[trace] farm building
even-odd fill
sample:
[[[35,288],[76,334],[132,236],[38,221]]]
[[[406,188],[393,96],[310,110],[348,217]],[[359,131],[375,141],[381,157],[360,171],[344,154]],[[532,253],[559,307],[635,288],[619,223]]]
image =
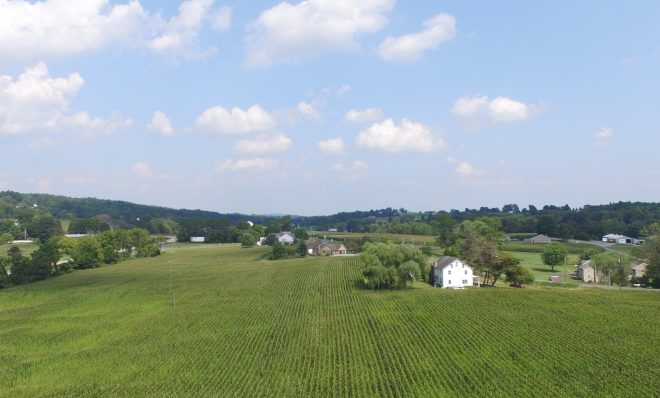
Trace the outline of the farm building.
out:
[[[306,247],[308,255],[316,256],[321,255],[332,255],[347,254],[347,249],[343,244],[339,242],[330,241],[325,239],[311,239],[306,242]]]
[[[443,288],[461,288],[469,286],[479,286],[479,277],[474,275],[474,271],[471,266],[459,259],[448,256],[444,256],[437,259],[433,264],[434,285]]]
[[[529,239],[530,242],[533,243],[547,244],[552,242],[552,239],[546,235],[540,234]]]
[[[600,279],[594,267],[591,265],[590,260],[586,260],[581,263],[578,267],[578,273],[577,278],[585,282],[595,282],[597,283]]]
[[[629,244],[640,245],[645,241],[618,234],[608,234],[603,236],[602,242],[606,243],[623,244]]]
[[[191,237],[190,240],[191,243],[204,243],[205,241],[205,237]]]
[[[294,243],[295,239],[295,235],[291,232],[282,232],[278,234],[275,235],[277,239],[280,243],[289,245]]]

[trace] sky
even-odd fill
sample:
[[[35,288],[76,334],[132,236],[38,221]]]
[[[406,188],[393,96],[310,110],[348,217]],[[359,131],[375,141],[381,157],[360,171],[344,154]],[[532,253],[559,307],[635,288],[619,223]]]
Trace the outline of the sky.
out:
[[[0,190],[124,200],[161,206],[254,214],[313,215],[391,207],[418,211],[547,204],[578,206],[624,201],[660,201],[660,1],[641,0],[626,8],[618,1],[401,1],[392,0],[222,1],[206,0],[166,1],[46,0],[42,1],[0,0]]]

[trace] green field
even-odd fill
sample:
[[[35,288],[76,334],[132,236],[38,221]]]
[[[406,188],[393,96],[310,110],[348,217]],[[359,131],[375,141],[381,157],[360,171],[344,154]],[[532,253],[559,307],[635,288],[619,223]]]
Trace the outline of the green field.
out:
[[[358,240],[364,237],[368,237],[375,240],[388,239],[395,243],[414,243],[420,245],[424,245],[435,244],[438,236],[428,235],[393,234],[379,233],[364,233],[338,232],[310,231],[310,235],[314,236],[331,238],[339,240]]]
[[[564,274],[565,269],[567,273],[571,273],[577,270],[576,264],[578,260],[578,255],[568,255],[566,267],[563,265],[555,266],[553,271],[551,267],[543,263],[540,253],[526,252],[506,252],[521,260],[520,265],[529,269],[535,275],[535,282],[547,282],[549,277],[553,275],[560,276],[561,282],[571,285],[576,285],[580,282],[572,278],[572,276]]]
[[[139,397],[188,396],[250,397],[265,396],[398,396],[443,397],[490,396],[657,397],[660,375],[660,294],[650,292],[553,289],[476,288],[460,291],[436,289],[419,282],[411,289],[373,292],[357,289],[360,270],[358,257],[326,257],[279,261],[262,260],[268,249],[188,245],[175,247],[160,257],[127,261],[116,265],[74,273],[33,284],[0,291],[0,397],[79,396]],[[169,288],[170,268],[176,300]]]
[[[9,249],[13,246],[18,246],[21,251],[21,252],[24,256],[28,256],[38,248],[37,244],[31,243],[22,243],[20,244],[8,244],[0,245],[0,256],[6,256]]]

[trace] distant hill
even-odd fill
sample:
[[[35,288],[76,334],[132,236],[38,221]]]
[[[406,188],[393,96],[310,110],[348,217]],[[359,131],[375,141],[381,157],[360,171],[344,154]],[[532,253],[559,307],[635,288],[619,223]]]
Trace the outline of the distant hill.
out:
[[[8,217],[16,207],[36,207],[51,214],[58,219],[83,218],[93,217],[102,214],[106,215],[117,221],[122,221],[132,225],[137,218],[143,219],[168,218],[174,219],[197,218],[222,218],[232,222],[251,220],[258,222],[263,222],[273,217],[247,215],[234,213],[224,214],[205,210],[175,209],[165,207],[137,204],[125,201],[110,200],[93,198],[77,198],[55,195],[30,193],[26,194],[4,190],[0,195],[0,216]]]

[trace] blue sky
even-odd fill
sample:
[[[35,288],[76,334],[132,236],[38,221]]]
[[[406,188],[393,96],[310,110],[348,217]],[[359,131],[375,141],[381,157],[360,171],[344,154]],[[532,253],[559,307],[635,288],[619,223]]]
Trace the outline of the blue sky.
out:
[[[181,208],[199,208],[223,212],[313,214],[387,207],[432,210],[486,206],[562,204],[577,206],[624,200],[657,201],[660,196],[660,72],[660,2],[643,0],[628,8],[615,1],[550,2],[404,1],[398,0],[329,1],[325,0],[228,2],[200,0],[178,2],[78,0],[33,2],[0,0],[0,189],[116,199]]]

